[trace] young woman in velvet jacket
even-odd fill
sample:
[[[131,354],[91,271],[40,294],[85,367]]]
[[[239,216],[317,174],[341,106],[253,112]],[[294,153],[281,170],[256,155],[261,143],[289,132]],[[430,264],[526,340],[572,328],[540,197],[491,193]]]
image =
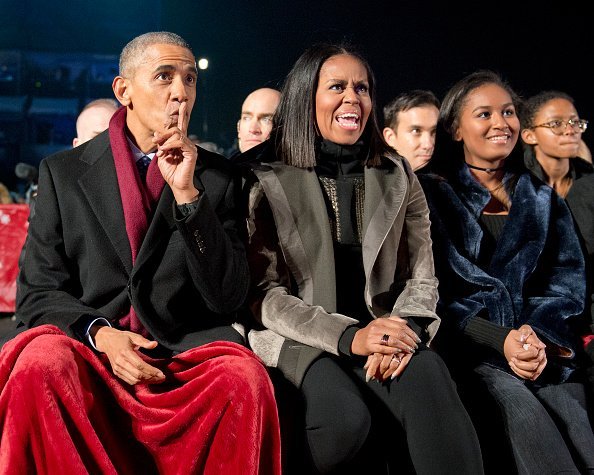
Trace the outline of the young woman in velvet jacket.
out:
[[[500,409],[518,473],[571,473],[594,469],[594,437],[588,418],[585,391],[578,371],[579,334],[585,298],[585,279],[584,260],[568,207],[554,191],[524,169],[521,155],[513,157],[520,132],[517,94],[493,71],[479,71],[462,78],[445,94],[440,111],[440,123],[456,145],[448,154],[443,141],[432,167],[438,174],[420,177],[429,204],[433,245],[440,296],[437,309],[442,321],[443,335],[436,343],[460,381],[470,381],[468,373],[474,374],[487,389]]]
[[[352,50],[336,45],[317,45],[302,53],[285,81],[271,139],[246,153],[239,161],[251,166],[252,185],[248,187],[248,254],[252,275],[252,309],[257,325],[249,334],[250,347],[270,366],[279,369],[286,381],[291,381],[305,400],[305,447],[313,465],[307,473],[354,469],[353,461],[364,453],[362,473],[380,473],[370,466],[389,457],[389,466],[405,474],[408,468],[420,474],[459,473],[482,473],[482,462],[476,434],[442,359],[427,346],[437,331],[440,322],[434,311],[437,295],[426,202],[416,176],[403,158],[395,154],[381,138],[375,115],[373,74],[367,62]],[[409,449],[400,449],[399,438],[404,438]],[[376,440],[372,426],[384,430]],[[283,394],[277,394],[282,409]]]

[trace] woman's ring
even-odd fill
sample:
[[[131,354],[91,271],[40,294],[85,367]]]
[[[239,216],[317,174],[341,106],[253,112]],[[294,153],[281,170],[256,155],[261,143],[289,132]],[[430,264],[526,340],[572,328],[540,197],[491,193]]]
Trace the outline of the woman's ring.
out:
[[[381,344],[384,345],[388,345],[390,336],[388,334],[384,334],[381,339]]]

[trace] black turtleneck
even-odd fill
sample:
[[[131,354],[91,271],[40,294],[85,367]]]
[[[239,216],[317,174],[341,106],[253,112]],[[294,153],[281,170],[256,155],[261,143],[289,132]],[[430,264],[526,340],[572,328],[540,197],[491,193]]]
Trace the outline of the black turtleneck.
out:
[[[361,231],[364,187],[363,183],[363,161],[366,156],[366,148],[361,144],[346,146],[324,140],[319,143],[316,172],[319,177],[325,200],[333,234],[336,277],[337,311],[367,322],[370,318],[364,300],[365,279],[362,260]]]
[[[317,164],[315,169],[320,181],[332,230],[334,247],[337,312],[353,317],[364,323],[371,319],[364,300],[365,277],[362,258],[361,237],[362,207],[361,205],[359,224],[357,217],[357,187],[359,191],[359,199],[362,203],[364,191],[363,163],[367,155],[367,149],[361,142],[353,145],[340,145],[323,139],[317,145]],[[339,342],[339,349],[342,354],[351,355],[350,348],[358,326],[353,326],[346,329]]]
[[[362,256],[361,236],[364,190],[364,163],[368,155],[368,148],[361,142],[351,145],[340,145],[323,139],[317,146],[317,163],[315,170],[320,180],[333,233],[336,280],[337,312],[357,318],[363,325],[372,320],[364,300],[365,277]],[[339,342],[339,349],[342,354],[350,355],[350,349],[357,327],[350,327],[344,333]],[[408,318],[408,324],[419,335],[424,335],[424,322],[416,322],[414,318]]]
[[[317,161],[316,170],[319,175],[333,176],[344,175],[351,173],[363,174],[363,162],[367,159],[368,149],[361,141],[351,145],[342,145],[323,139],[317,143]]]

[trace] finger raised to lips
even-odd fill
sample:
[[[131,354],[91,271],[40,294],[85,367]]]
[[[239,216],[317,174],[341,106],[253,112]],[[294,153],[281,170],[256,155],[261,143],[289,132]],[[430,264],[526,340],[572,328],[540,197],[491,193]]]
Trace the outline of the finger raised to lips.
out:
[[[187,134],[187,128],[188,124],[187,115],[187,104],[186,102],[182,102],[179,109],[178,114],[178,120],[177,125],[180,131],[181,130],[186,136]]]

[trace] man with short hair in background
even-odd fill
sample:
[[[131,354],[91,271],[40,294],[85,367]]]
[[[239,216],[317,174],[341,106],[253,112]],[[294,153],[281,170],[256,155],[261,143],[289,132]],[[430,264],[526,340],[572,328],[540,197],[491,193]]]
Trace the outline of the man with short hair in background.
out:
[[[78,117],[76,123],[76,128],[77,136],[73,140],[73,148],[91,139],[108,128],[110,119],[120,106],[116,100],[107,98],[100,98],[92,101],[85,105]]]
[[[238,148],[241,153],[263,142],[269,138],[273,123],[273,117],[280,100],[280,92],[275,89],[265,87],[255,90],[248,95],[242,104],[241,115],[237,124],[238,140]]]
[[[386,142],[408,161],[414,171],[420,170],[429,162],[434,152],[440,103],[436,96],[431,91],[423,90],[413,90],[400,94],[384,107],[385,126],[383,130],[383,135]]]

